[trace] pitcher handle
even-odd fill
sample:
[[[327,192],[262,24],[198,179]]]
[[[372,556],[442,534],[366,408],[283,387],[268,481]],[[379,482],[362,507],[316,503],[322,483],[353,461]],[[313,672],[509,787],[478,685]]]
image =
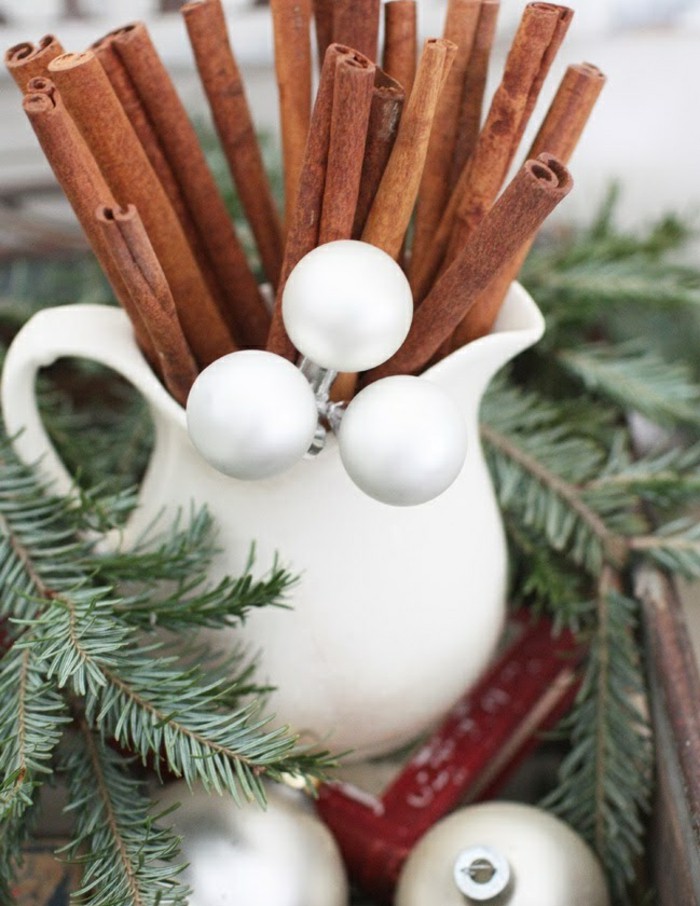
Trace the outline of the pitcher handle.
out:
[[[128,317],[121,309],[95,304],[75,304],[41,310],[24,325],[14,339],[7,353],[3,370],[0,397],[6,428],[18,456],[27,463],[35,466],[43,479],[51,484],[52,491],[63,496],[74,493],[75,483],[51,442],[43,425],[36,398],[36,379],[38,370],[63,357],[78,357],[91,360],[111,368],[130,382],[146,398],[154,415],[160,410],[169,410],[177,420],[184,419],[183,411],[162,386],[137,347]]]

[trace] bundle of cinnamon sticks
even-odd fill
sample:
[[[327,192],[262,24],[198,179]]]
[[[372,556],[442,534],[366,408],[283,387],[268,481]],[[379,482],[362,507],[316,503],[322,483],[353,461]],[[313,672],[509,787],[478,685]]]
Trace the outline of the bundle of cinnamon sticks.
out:
[[[338,239],[359,239],[382,248],[407,270],[417,311],[407,341],[390,361],[358,379],[361,384],[389,374],[418,373],[437,357],[490,332],[510,282],[515,278],[543,221],[569,191],[573,182],[566,168],[606,79],[595,65],[570,65],[517,175],[504,187],[546,77],[572,20],[572,10],[546,1],[527,4],[509,50],[500,83],[487,108],[484,95],[500,0],[448,0],[444,34],[418,46],[418,0],[271,0],[284,179],[284,209],[279,211],[264,165],[241,75],[229,38],[221,0],[189,0],[181,11],[212,117],[254,241],[264,281],[271,285],[276,300],[270,312],[184,107],[143,23],[130,24],[99,39],[87,51],[67,53],[53,35],[8,49],[5,63],[24,95],[23,105],[40,143],[118,298],[131,319],[138,344],[173,396],[183,404],[198,371],[218,357],[241,348],[265,348],[295,361],[297,355],[281,319],[281,293],[292,268],[314,246]],[[341,374],[333,391],[337,399],[351,398],[359,376]],[[313,99],[313,26],[320,74]],[[383,15],[384,47],[377,45]]]

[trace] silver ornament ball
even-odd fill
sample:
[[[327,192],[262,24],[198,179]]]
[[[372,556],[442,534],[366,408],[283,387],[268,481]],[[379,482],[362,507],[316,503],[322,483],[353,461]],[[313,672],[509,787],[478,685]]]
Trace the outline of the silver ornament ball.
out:
[[[184,861],[189,863],[181,879],[191,887],[192,893],[188,900],[189,906],[348,906],[348,884],[340,855],[331,834],[315,815],[306,797],[301,793],[271,785],[266,788],[268,804],[264,811],[256,802],[239,806],[227,795],[209,794],[200,789],[191,792],[185,782],[177,782],[161,795],[159,805],[166,807],[180,802],[180,806],[165,819],[181,837]]]
[[[563,821],[536,807],[512,802],[489,802],[460,809],[436,824],[415,846],[403,868],[396,893],[395,906],[424,906],[428,903],[438,903],[442,906],[465,906],[469,903],[492,904],[496,906],[609,906],[610,900],[601,866],[587,844]]]
[[[318,417],[314,394],[307,380],[294,365],[282,357],[260,350],[245,350],[227,355],[213,362],[198,376],[189,394],[186,411],[188,432],[194,445],[205,460],[220,472],[241,480],[262,479],[281,473],[296,463],[310,447],[317,427]]]
[[[397,506],[411,506],[427,502],[445,491],[457,477],[463,465],[467,448],[467,425],[455,403],[443,389],[423,378],[408,376],[393,376],[373,383],[360,392],[349,405],[343,416],[338,435],[339,450],[344,467],[355,484],[368,495],[381,502]]]
[[[375,246],[358,241],[340,240],[319,246],[301,259],[289,276],[283,292],[282,312],[285,328],[293,344],[303,355],[322,368],[343,372],[359,372],[375,367],[390,358],[402,344],[409,330],[413,314],[413,300],[408,280],[399,265],[387,254]]]

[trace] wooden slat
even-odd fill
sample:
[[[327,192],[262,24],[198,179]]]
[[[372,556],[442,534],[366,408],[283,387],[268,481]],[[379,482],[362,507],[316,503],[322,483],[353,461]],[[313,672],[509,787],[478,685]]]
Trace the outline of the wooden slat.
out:
[[[650,851],[652,878],[660,906],[700,903],[700,677],[680,603],[674,587],[665,576],[651,569],[642,569],[636,577],[636,593],[642,604],[646,655],[648,664],[652,719],[655,735],[657,774]]]

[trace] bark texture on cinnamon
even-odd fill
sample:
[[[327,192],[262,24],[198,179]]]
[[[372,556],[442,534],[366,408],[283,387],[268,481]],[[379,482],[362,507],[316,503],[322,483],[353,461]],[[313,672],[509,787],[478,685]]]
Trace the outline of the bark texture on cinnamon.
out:
[[[178,403],[184,406],[190,389],[197,376],[197,366],[180,326],[171,292],[161,266],[136,208],[132,204],[124,209],[101,205],[95,213],[96,221],[115,264],[122,274],[133,304],[138,311],[151,337],[165,386]]]
[[[378,67],[375,71],[375,80],[369,118],[367,139],[352,236],[355,240],[361,237],[364,227],[396,140],[405,102],[405,92],[401,85]]]
[[[94,213],[100,203],[115,204],[113,196],[85,142],[67,111],[58,92],[49,83],[41,93],[29,93],[24,98],[23,107],[45,155],[90,244],[92,249],[118,300],[129,316],[132,323],[137,344],[152,365],[157,367],[157,354],[143,320],[133,306],[121,272],[114,262],[101,231],[97,228]]]
[[[313,13],[317,46],[319,65],[322,65],[327,49],[333,41],[334,27],[334,12],[335,4],[334,0],[312,0],[313,6]]]
[[[576,147],[605,83],[605,76],[598,68],[590,64],[584,63],[568,67],[541,127],[528,153],[528,158],[533,159],[544,153],[552,154],[563,163],[567,164]],[[511,283],[516,278],[522,267],[535,239],[534,234],[521,248],[499,275],[488,287],[456,330],[452,340],[452,348],[457,348],[490,331]]]
[[[334,9],[334,42],[349,46],[365,56],[373,62],[377,61],[377,51],[380,15],[380,0],[335,0]]]
[[[295,208],[299,182],[309,130],[312,100],[311,95],[312,73],[310,25],[311,21],[311,0],[270,0],[274,34],[275,69],[278,87],[283,156],[285,196],[285,219],[288,227]]]
[[[318,244],[351,238],[359,193],[375,78],[375,67],[367,60],[353,56],[345,56],[337,59],[335,72],[328,157]]]
[[[258,286],[223,199],[208,165],[197,135],[168,73],[142,22],[119,30],[111,35],[110,45],[126,71],[175,182],[177,193],[185,209],[186,230],[199,261],[206,262],[207,272],[212,276],[222,316],[242,346],[264,347],[269,327],[269,316],[263,302]]]
[[[417,7],[416,0],[390,0],[384,6],[384,46],[382,66],[385,72],[402,86],[406,97],[410,96],[415,78],[418,60]]]
[[[413,288],[418,301],[423,298],[445,259],[446,264],[463,244],[494,202],[513,160],[540,88],[571,19],[570,8],[547,3],[529,3],[525,10],[507,58],[502,80],[493,98],[485,124],[479,135],[474,151],[455,188],[434,239],[424,258],[420,260],[413,276]]]
[[[491,282],[517,252],[537,231],[545,219],[570,191],[573,182],[566,167],[550,155],[541,155],[539,159],[527,161],[475,230],[415,313],[411,329],[403,346],[389,361],[368,373],[367,382],[393,374],[418,372],[429,363]]]
[[[29,42],[23,42],[10,47],[5,53],[4,57],[6,68],[22,92],[26,94],[29,81],[36,77],[48,77],[48,64],[54,59],[64,53],[64,49],[58,39],[53,35],[48,34],[41,38],[37,44]]]
[[[458,131],[448,185],[453,189],[467,161],[472,155],[481,126],[483,103],[492,48],[495,37],[500,4],[500,0],[481,0],[478,21],[465,76],[461,106],[458,116]]]
[[[240,72],[228,36],[224,13],[220,0],[198,0],[183,5],[182,12],[198,70],[211,110],[217,132],[245,213],[253,233],[267,279],[276,287],[283,253],[283,239],[281,222],[275,205],[257,139]]]
[[[457,48],[454,61],[438,104],[430,140],[424,172],[419,192],[412,250],[412,259],[420,259],[438,226],[449,196],[449,187],[447,175],[450,171],[458,134],[460,111],[466,74],[476,33],[481,6],[480,0],[449,0],[443,36],[454,43]]]
[[[133,81],[123,62],[116,51],[114,41],[114,35],[110,34],[96,41],[90,49],[98,58],[126,115],[171,203],[196,254],[194,225],[189,217],[177,180],[169,163],[150,119],[142,103]]]
[[[297,353],[285,331],[281,315],[281,295],[287,278],[300,259],[318,245],[320,225],[328,159],[336,66],[342,57],[355,58],[370,66],[367,58],[342,45],[331,44],[326,53],[320,77],[300,179],[296,208],[291,217],[280,281],[278,287],[267,346],[268,350],[293,360]]]
[[[97,57],[91,51],[80,54],[66,54],[51,61],[50,71],[62,95],[65,104],[92,153],[118,204],[134,203],[138,207],[171,289],[183,329],[199,365],[203,367],[237,347],[224,322],[195,259],[179,220],[132,127]]]
[[[397,137],[363,232],[362,239],[381,248],[396,259],[400,254],[418,193],[437,104],[455,55],[456,46],[443,39],[429,39],[424,47],[412,94],[405,106]]]

